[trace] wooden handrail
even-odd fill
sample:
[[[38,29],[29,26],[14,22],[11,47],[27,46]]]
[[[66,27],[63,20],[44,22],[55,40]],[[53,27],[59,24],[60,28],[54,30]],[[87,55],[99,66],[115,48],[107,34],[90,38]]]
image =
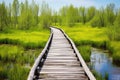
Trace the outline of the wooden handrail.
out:
[[[86,64],[78,50],[73,42],[66,34],[62,29],[58,28],[57,29],[61,30],[64,35],[71,45],[74,50],[74,51],[76,54],[82,66],[85,71],[86,74],[90,80],[96,80],[96,79],[93,74],[92,74],[90,70]]]
[[[45,47],[40,54],[36,60],[32,68],[31,67],[31,71],[29,73],[27,80],[33,80],[38,77],[38,76],[34,76],[38,74],[39,75],[39,72],[38,72],[42,67],[42,65],[44,62],[48,52],[52,41],[53,35],[53,31],[51,29],[51,33],[49,38],[45,46]],[[37,72],[37,70],[38,70],[38,71]]]

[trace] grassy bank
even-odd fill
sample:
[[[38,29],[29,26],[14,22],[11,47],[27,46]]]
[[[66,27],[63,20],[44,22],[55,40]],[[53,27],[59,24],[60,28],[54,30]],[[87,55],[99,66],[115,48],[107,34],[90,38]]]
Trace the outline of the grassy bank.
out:
[[[35,60],[40,53],[44,47],[46,42],[47,41],[49,36],[49,32],[48,30],[34,31],[28,31],[14,30],[10,30],[6,32],[0,32],[0,80],[6,80],[4,79],[15,80],[26,80],[31,67],[32,67],[33,64]]]
[[[15,30],[11,30],[9,31],[5,33],[6,32],[1,32],[0,35],[0,44],[11,44],[20,45],[27,49],[32,48],[32,49],[36,48],[40,48],[44,47],[44,45],[47,40],[49,35],[49,31],[47,30],[36,31],[32,31],[28,30],[29,31]]]
[[[65,30],[65,31],[69,36],[75,43],[83,57],[86,61],[89,61],[90,59],[90,55],[89,57],[90,53],[90,50],[88,50],[88,44],[90,48],[91,47],[95,47],[109,50],[110,54],[111,55],[113,59],[113,63],[117,63],[117,66],[119,62],[120,64],[120,41],[110,41],[107,36],[106,33],[106,29],[105,27],[103,28],[94,27],[94,28],[90,26],[89,25],[89,24],[84,25],[80,24],[77,24],[77,25],[73,27],[59,26],[57,27],[59,27]]]

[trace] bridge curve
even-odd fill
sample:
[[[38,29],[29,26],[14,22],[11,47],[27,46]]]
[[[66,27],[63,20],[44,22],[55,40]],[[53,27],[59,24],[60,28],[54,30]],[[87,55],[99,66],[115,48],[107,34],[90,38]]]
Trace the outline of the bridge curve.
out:
[[[51,34],[49,39],[45,47],[42,52],[38,57],[33,66],[29,74],[28,79],[29,80],[96,80],[92,73],[90,71],[82,57],[76,47],[72,40],[65,34],[63,30],[56,28],[51,27]]]

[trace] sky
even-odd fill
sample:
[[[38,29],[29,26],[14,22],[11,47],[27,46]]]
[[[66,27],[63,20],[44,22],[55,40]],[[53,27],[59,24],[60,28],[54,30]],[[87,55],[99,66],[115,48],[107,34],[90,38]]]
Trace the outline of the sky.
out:
[[[97,8],[105,7],[107,4],[114,3],[117,8],[120,8],[120,0],[39,0],[35,0],[36,3],[40,5],[41,5],[43,1],[45,1],[49,6],[51,8],[54,10],[58,11],[60,8],[64,6],[68,6],[72,4],[73,5],[76,7],[84,6],[85,7],[95,6]],[[7,4],[11,3],[14,1],[12,0],[0,0],[0,3],[4,2],[3,1]],[[26,1],[24,0],[19,0],[20,3]],[[33,0],[28,0],[29,3],[33,2],[31,1]]]

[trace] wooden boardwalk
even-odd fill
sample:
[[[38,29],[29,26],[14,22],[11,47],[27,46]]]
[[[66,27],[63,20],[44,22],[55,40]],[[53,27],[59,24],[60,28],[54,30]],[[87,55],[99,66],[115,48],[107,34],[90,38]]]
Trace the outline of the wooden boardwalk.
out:
[[[36,62],[31,70],[31,71],[28,77],[28,80],[95,80],[94,76],[92,74],[86,65],[84,61],[76,48],[74,44],[68,37],[64,32],[59,29],[55,28],[51,28],[51,33],[52,33],[50,38],[47,44],[45,49],[44,49],[42,53],[38,58],[38,60],[36,60]]]

